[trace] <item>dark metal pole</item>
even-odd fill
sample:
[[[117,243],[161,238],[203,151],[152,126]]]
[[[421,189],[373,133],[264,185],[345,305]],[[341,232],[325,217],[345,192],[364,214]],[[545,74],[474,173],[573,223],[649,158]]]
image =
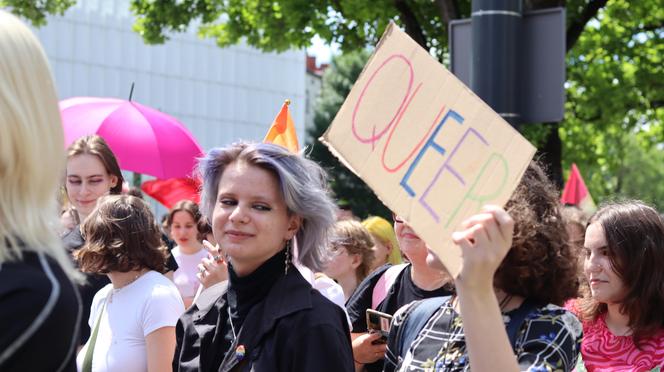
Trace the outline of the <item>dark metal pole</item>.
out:
[[[129,99],[128,99],[131,103],[133,96],[134,86],[135,84],[136,83],[132,82],[129,95]]]
[[[522,0],[472,0],[472,50],[471,89],[507,121],[512,125],[516,127],[520,121],[517,96],[519,64],[519,55],[518,51],[522,25]]]

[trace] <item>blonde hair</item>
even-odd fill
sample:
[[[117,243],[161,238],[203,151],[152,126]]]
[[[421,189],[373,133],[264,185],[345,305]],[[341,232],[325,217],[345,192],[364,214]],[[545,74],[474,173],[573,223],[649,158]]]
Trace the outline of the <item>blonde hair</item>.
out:
[[[388,221],[381,217],[375,216],[370,216],[361,223],[369,232],[372,236],[382,244],[387,246],[388,244],[392,248],[388,257],[388,263],[395,265],[402,263],[402,258],[398,242],[392,225]]]
[[[22,259],[22,249],[45,253],[57,261],[69,275],[75,276],[72,265],[57,235],[58,217],[57,192],[64,169],[64,137],[61,123],[56,91],[45,53],[36,37],[19,19],[0,9],[0,121],[3,129],[0,138],[0,216],[0,262]]]

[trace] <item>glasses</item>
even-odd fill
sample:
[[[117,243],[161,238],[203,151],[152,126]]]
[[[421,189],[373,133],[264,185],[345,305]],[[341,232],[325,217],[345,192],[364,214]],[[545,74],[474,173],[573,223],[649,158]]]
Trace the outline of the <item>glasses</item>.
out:
[[[346,247],[344,245],[336,244],[332,244],[330,248],[331,255],[338,256],[342,254],[347,251]]]
[[[394,222],[397,223],[403,223],[405,222],[402,218],[397,215],[393,213],[392,216]]]

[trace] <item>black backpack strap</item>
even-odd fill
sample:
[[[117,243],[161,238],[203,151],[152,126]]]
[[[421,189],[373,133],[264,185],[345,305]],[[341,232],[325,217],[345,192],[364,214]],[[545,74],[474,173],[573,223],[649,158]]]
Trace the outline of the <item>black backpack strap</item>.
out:
[[[507,333],[512,349],[516,351],[516,344],[518,333],[526,318],[530,314],[538,308],[537,304],[527,299],[525,299],[521,306],[515,310],[510,314],[510,319],[507,325],[506,329]]]
[[[434,314],[445,302],[449,300],[450,296],[435,297],[413,302],[405,315],[403,323],[397,332],[398,357],[403,358],[414,341],[425,326],[428,321]]]

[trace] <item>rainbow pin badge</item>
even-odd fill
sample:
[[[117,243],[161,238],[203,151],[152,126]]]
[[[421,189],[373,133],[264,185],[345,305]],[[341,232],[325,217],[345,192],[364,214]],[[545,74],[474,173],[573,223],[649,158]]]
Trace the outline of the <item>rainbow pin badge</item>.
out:
[[[245,349],[244,345],[240,345],[236,348],[235,353],[236,360],[239,362],[244,358],[246,352]]]

